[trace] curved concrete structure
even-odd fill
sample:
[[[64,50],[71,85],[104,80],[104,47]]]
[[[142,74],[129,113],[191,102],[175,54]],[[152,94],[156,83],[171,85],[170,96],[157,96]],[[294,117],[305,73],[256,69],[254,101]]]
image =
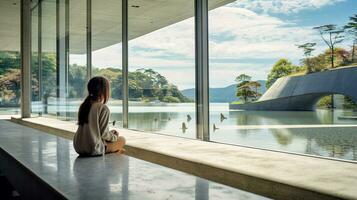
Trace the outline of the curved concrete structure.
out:
[[[269,88],[259,100],[255,102],[242,104],[230,104],[230,109],[255,110],[289,111],[307,111],[314,110],[317,102],[324,96],[334,94],[339,94],[349,96],[353,101],[357,102],[357,67],[345,67],[343,68],[339,68],[322,72],[314,73],[301,76],[293,76],[280,78]]]

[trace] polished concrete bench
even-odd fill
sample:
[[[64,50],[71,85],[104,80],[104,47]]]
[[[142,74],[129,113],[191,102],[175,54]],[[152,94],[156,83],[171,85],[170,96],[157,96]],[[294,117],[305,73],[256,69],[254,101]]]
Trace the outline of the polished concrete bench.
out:
[[[263,197],[204,179],[155,164],[124,155],[110,154],[104,156],[85,158],[79,157],[73,149],[71,140],[48,134],[44,132],[3,120],[0,120],[0,170],[10,181],[20,194],[22,199],[137,199],[250,199],[266,199]]]

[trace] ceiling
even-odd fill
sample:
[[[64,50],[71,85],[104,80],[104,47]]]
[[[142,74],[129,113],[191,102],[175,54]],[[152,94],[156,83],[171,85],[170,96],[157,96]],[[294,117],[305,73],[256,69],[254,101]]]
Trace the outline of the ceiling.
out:
[[[194,16],[194,0],[128,0],[129,34],[129,39],[133,39],[170,25]],[[92,49],[95,50],[107,47],[121,42],[121,0],[92,0]],[[5,51],[19,51],[20,47],[20,0],[0,0],[0,50]],[[86,51],[86,0],[69,0],[69,14],[70,52],[76,54],[84,54]],[[43,0],[42,7],[42,48],[44,52],[51,52],[55,51],[56,45],[56,0]],[[32,41],[34,51],[37,47],[37,20],[38,20],[36,3],[33,3],[32,26]],[[209,0],[209,9],[213,9],[234,1],[235,0]],[[60,24],[64,27],[64,9],[60,9]],[[60,37],[66,35],[63,28],[60,32]],[[61,4],[61,8],[64,8],[64,4]]]

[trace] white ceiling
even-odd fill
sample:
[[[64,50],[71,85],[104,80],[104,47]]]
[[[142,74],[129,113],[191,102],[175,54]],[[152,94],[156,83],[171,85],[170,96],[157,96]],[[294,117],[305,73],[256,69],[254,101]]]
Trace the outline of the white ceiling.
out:
[[[191,17],[194,15],[194,0],[128,0],[129,9],[129,39],[135,38]],[[92,0],[92,49],[97,50],[121,42],[121,0]],[[20,0],[0,0],[0,50],[11,51],[19,51],[20,43]],[[86,0],[70,0],[70,29],[70,53],[82,54],[86,52]],[[42,6],[42,36],[43,38],[42,43],[44,52],[54,51],[56,46],[56,7],[56,0],[44,0]],[[34,4],[32,29],[33,49],[37,48],[37,12]],[[210,9],[216,8],[231,2],[235,0],[209,0],[210,5]],[[65,18],[61,16],[60,20]]]

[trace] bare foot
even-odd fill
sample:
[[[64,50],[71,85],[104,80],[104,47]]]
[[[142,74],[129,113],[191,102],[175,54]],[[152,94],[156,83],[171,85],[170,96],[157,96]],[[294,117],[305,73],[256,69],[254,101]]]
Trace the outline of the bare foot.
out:
[[[121,154],[125,154],[126,152],[126,150],[124,148],[120,150],[116,153]]]

